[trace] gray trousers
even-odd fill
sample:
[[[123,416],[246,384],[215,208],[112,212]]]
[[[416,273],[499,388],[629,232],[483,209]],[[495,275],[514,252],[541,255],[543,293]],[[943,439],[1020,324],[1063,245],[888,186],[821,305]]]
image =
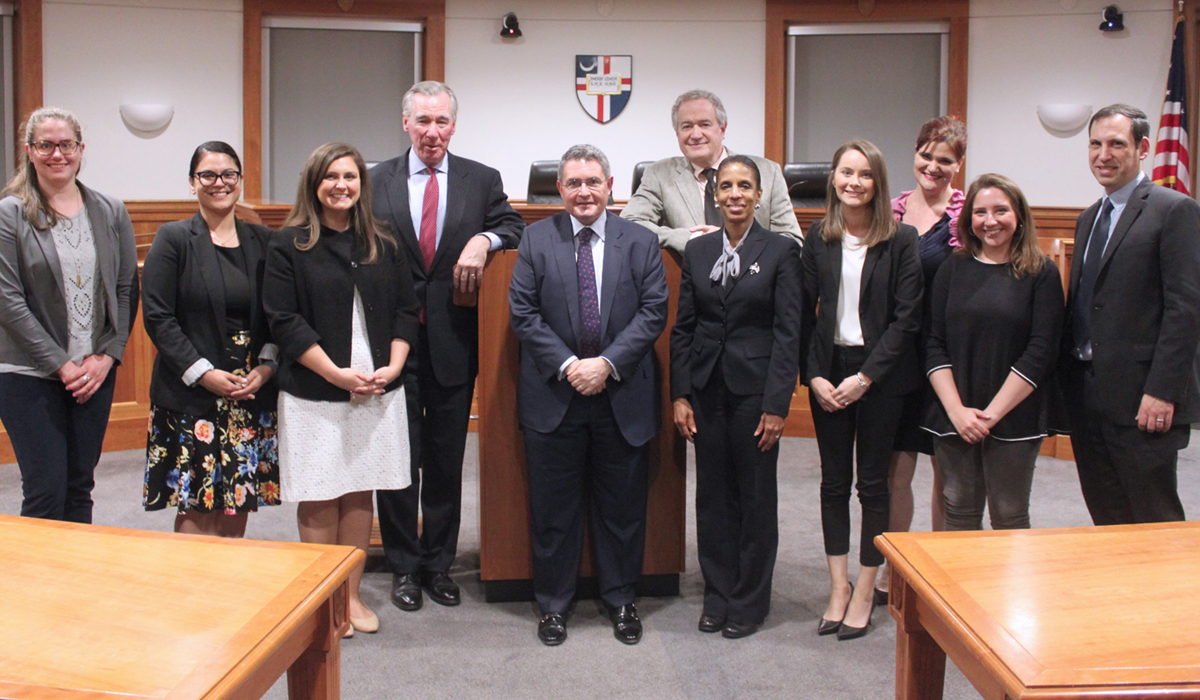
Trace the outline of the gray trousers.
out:
[[[934,438],[934,448],[938,466],[943,479],[946,529],[951,531],[962,530],[981,530],[985,503],[994,530],[1011,529],[1026,529],[1030,528],[1029,509],[1030,494],[1036,459],[1043,439],[1009,442],[988,438],[973,446],[957,436]]]

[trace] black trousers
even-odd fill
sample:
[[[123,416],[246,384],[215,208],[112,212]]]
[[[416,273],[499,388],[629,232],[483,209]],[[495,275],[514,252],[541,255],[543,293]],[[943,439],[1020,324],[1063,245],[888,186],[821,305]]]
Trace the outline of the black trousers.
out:
[[[1104,388],[1091,371],[1089,363],[1077,363],[1064,373],[1064,387],[1073,410],[1071,440],[1084,499],[1095,525],[1182,521],[1186,517],[1178,495],[1177,482],[1178,452],[1189,444],[1190,424],[1174,425],[1166,433],[1150,433],[1139,430],[1136,425],[1118,425],[1110,421],[1101,409]]]
[[[443,386],[437,381],[431,366],[426,328],[421,326],[416,349],[416,362],[406,365],[404,378],[408,413],[412,483],[407,489],[377,491],[378,511],[382,542],[389,567],[395,574],[413,574],[422,569],[434,572],[447,572],[455,559],[461,519],[462,467],[474,388],[474,377],[463,385]],[[418,535],[418,511],[423,518]]]
[[[524,428],[529,484],[534,593],[543,614],[567,612],[574,595],[582,555],[584,511],[590,508],[595,569],[602,601],[611,608],[634,602],[636,585],[641,575],[644,551],[648,482],[648,445],[634,446],[626,442],[613,415],[608,397],[603,393],[588,398],[576,393],[559,428],[547,434]]]
[[[21,516],[91,524],[93,503],[91,494],[94,484],[94,469],[100,457],[112,402],[116,372],[115,365],[101,386],[85,404],[79,405],[58,379],[45,379],[10,373],[0,373],[0,418],[12,444],[22,478],[23,499]]]
[[[814,393],[810,392],[810,402],[821,462],[822,479],[820,489],[822,522],[826,554],[831,556],[848,555],[851,528],[849,502],[857,464],[857,491],[862,513],[860,536],[860,565],[870,567],[882,566],[884,558],[874,544],[874,538],[886,531],[889,523],[888,470],[894,441],[903,408],[904,398],[878,394],[874,385],[860,400],[843,409],[829,413],[820,407]],[[845,378],[856,374],[865,358],[861,348],[835,348],[832,376],[826,378],[836,386]]]
[[[722,377],[714,375],[706,387],[692,397],[697,431],[695,435],[697,540],[700,566],[705,582],[703,613],[742,624],[761,624],[769,612],[773,574],[779,542],[777,471],[779,443],[764,453],[757,447],[759,438],[754,435],[762,415],[762,395],[741,396],[729,392]]]

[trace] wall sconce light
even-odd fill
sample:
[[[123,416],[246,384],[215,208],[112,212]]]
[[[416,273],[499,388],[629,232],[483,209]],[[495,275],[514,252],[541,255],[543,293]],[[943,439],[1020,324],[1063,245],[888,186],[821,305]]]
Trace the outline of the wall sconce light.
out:
[[[1123,21],[1123,15],[1119,10],[1118,5],[1107,5],[1102,12],[1102,22],[1099,26],[1100,31],[1105,32],[1116,32],[1124,30]]]
[[[1037,114],[1044,127],[1054,135],[1063,136],[1073,135],[1085,126],[1092,113],[1091,105],[1073,104],[1046,104],[1037,106]]]
[[[503,38],[520,38],[523,34],[519,26],[519,22],[517,17],[514,12],[509,12],[502,17],[502,27],[499,34]]]
[[[145,138],[151,138],[160,134],[166,129],[173,117],[174,111],[173,104],[121,104],[120,113],[125,124],[135,135]]]

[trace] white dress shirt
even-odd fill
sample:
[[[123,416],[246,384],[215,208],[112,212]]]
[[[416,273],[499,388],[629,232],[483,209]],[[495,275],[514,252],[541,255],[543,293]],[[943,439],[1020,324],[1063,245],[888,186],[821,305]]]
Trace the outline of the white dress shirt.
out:
[[[408,158],[409,177],[408,182],[410,213],[414,229],[419,239],[421,227],[425,193],[430,176],[427,170],[428,166],[420,160],[414,149],[410,148]],[[447,208],[448,190],[448,153],[434,168],[438,186],[438,202],[435,250],[440,246]],[[499,250],[502,246],[502,240],[493,232],[480,232],[490,240],[490,250]]]

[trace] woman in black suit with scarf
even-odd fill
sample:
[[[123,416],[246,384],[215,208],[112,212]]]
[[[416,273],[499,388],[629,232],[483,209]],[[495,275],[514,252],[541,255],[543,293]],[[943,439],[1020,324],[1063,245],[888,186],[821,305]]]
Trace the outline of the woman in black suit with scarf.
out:
[[[241,163],[235,150],[225,142],[209,141],[196,148],[189,167],[189,181],[201,209],[191,219],[164,224],[157,233],[143,267],[144,326],[157,351],[150,387],[151,407],[144,492],[145,510],[176,508],[175,532],[233,537],[244,536],[248,514],[261,505],[279,505],[280,495],[276,439],[275,345],[270,342],[261,294],[270,229],[238,220],[233,213],[241,192]]]
[[[868,141],[850,141],[836,151],[827,191],[827,215],[810,228],[802,256],[804,283],[803,347],[808,354],[801,368],[809,393],[822,468],[821,499],[823,532],[831,582],[830,602],[818,626],[818,635],[837,633],[838,639],[851,639],[866,634],[874,604],[873,585],[883,558],[872,540],[887,529],[889,513],[888,470],[892,447],[902,411],[904,395],[918,387],[922,379],[916,348],[922,313],[923,281],[916,229],[892,218],[884,161],[878,149]],[[858,587],[850,586],[848,572],[850,528],[849,500],[855,472],[855,452],[862,519]]]
[[[769,611],[772,577],[778,543],[776,468],[780,438],[796,382],[800,331],[800,248],[790,239],[763,229],[753,218],[762,192],[757,164],[745,156],[731,156],[721,163],[716,178],[716,198],[724,220],[724,229],[690,240],[684,252],[677,321],[671,333],[671,386],[677,430],[696,446],[697,479],[696,506],[698,549],[706,589],[699,630],[732,639],[755,633]]]

